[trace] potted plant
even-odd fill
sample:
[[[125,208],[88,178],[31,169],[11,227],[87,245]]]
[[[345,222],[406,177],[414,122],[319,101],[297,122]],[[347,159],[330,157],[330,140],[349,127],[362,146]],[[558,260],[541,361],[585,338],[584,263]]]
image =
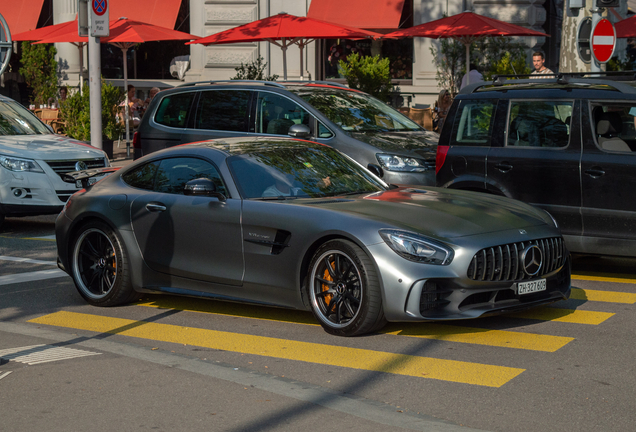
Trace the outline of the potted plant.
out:
[[[90,141],[91,136],[90,123],[90,105],[89,86],[85,85],[82,92],[76,92],[67,98],[60,106],[60,115],[64,120],[66,124],[66,132],[68,136],[83,141]],[[101,89],[102,97],[101,105],[102,123],[102,148],[111,158],[113,154],[113,144],[114,140],[118,139],[124,128],[117,116],[117,109],[124,99],[124,94],[123,90],[110,84],[102,80],[102,85]]]

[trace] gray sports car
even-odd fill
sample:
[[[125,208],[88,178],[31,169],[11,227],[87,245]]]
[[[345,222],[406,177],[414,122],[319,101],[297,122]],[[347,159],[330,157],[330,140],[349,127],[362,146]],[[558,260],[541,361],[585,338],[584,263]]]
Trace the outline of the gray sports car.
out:
[[[565,299],[570,295],[570,258],[553,218],[543,210],[502,197],[447,189],[402,187],[386,184],[350,158],[329,147],[311,142],[281,138],[252,137],[200,142],[158,151],[92,184],[100,170],[79,171],[65,177],[67,181],[81,182],[85,188],[71,196],[56,222],[59,267],[72,276],[79,293],[93,306],[111,306],[135,300],[142,293],[172,293],[310,310],[328,333],[352,337],[379,329],[388,321],[418,321],[475,318],[487,314],[507,312]]]

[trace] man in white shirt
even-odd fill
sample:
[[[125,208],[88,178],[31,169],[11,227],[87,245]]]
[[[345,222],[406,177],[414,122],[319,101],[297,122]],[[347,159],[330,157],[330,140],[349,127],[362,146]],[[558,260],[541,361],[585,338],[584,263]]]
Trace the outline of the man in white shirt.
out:
[[[477,70],[477,66],[471,62],[469,73],[463,76],[460,89],[464,87],[469,84],[474,84],[478,82],[484,82],[483,77],[481,73]]]
[[[543,52],[534,52],[533,55],[533,65],[535,69],[530,75],[543,75],[554,74],[554,72],[545,66],[545,60]],[[552,76],[533,76],[530,78],[552,78]]]

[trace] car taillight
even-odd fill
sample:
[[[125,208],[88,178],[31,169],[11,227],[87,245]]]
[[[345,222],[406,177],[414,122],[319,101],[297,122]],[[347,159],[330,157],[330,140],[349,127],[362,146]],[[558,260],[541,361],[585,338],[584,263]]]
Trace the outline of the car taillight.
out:
[[[436,160],[436,174],[437,174],[443,165],[445,161],[449,148],[449,146],[438,145],[437,147]]]
[[[135,132],[133,138],[132,145],[133,143],[133,148],[140,149],[141,149],[141,145],[140,140],[141,140],[139,132]]]

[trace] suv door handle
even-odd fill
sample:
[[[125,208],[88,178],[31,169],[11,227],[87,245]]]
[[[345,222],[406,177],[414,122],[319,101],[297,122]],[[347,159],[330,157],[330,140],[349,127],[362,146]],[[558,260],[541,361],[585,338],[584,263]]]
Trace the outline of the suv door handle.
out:
[[[511,165],[507,162],[503,162],[495,165],[495,169],[496,168],[500,171],[505,173],[509,171],[514,167]]]
[[[600,177],[604,175],[605,173],[605,171],[600,167],[593,167],[590,169],[585,171],[585,175],[586,174],[594,178]]]
[[[162,212],[166,210],[166,206],[160,203],[150,203],[146,204],[146,209],[151,212]]]

